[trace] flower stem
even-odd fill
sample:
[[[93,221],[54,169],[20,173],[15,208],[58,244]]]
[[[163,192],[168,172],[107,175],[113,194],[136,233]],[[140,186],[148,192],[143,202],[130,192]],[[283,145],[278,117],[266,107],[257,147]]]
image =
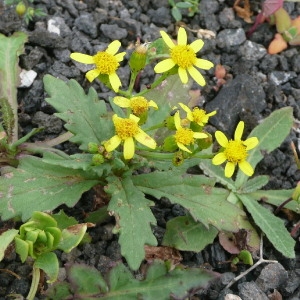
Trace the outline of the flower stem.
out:
[[[36,294],[38,288],[40,277],[40,269],[35,267],[33,267],[32,276],[32,280],[30,290],[26,299],[29,300],[33,300]]]

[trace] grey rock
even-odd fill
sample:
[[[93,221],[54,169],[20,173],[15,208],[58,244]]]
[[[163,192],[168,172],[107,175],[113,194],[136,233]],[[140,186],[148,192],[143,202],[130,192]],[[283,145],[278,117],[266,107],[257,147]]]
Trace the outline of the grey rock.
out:
[[[267,53],[267,51],[265,47],[264,46],[248,40],[246,40],[245,43],[242,44],[239,49],[241,56],[248,60],[254,61],[259,60],[264,57]]]
[[[274,71],[269,74],[268,75],[269,79],[272,83],[276,85],[280,85],[285,83],[289,81],[289,80],[294,78],[297,77],[297,74],[294,72],[275,71]]]
[[[285,284],[288,278],[288,273],[280,263],[272,263],[265,266],[258,277],[255,282],[260,289],[265,292],[269,291],[273,289],[277,289]]]
[[[44,54],[44,52],[41,48],[37,47],[34,47],[29,53],[28,55],[24,55],[20,57],[20,59],[22,67],[28,70],[32,69],[35,65],[39,63]]]
[[[93,38],[96,38],[97,36],[97,24],[94,19],[93,15],[89,13],[84,13],[75,19],[75,23],[74,23],[77,29],[85,33]]]
[[[71,30],[67,24],[66,24],[64,19],[58,16],[55,16],[48,20],[47,25],[47,29],[50,33],[52,27],[59,31],[57,34],[64,38],[65,37],[67,37],[70,33],[71,35]]]
[[[217,46],[221,48],[226,48],[227,50],[234,46],[238,46],[245,42],[246,38],[245,31],[241,28],[237,29],[225,29],[219,32],[217,36]]]
[[[40,111],[38,111],[38,113],[37,111],[33,117],[32,122],[32,123],[39,126],[39,127],[43,127],[46,133],[53,133],[57,134],[61,132],[62,130],[62,123],[61,119],[60,119],[54,115],[48,115]]]
[[[74,5],[74,1],[72,0],[56,0],[57,4],[67,9],[71,16],[76,17],[78,16],[78,12]]]
[[[49,71],[49,74],[51,74],[54,76],[58,76],[58,74],[62,75],[68,78],[74,78],[80,75],[80,73],[79,69],[72,65],[70,67],[61,62],[57,61],[56,60]]]
[[[38,29],[40,30],[35,30],[30,33],[29,36],[29,42],[36,45],[47,48],[67,48],[68,44],[68,41],[55,33],[52,33],[46,30],[44,30]]]
[[[244,300],[252,300],[256,299],[263,300],[270,300],[256,284],[256,283],[252,281],[250,282],[246,282],[238,284],[239,296]]]
[[[208,15],[212,15],[213,14],[219,10],[219,5],[218,1],[214,0],[201,0],[199,6],[199,10],[203,12]]]
[[[284,285],[281,290],[282,291],[282,295],[286,297],[289,296],[297,290],[295,289],[298,289],[300,285],[300,270],[297,271],[289,271],[288,274],[288,279]],[[296,170],[295,171],[296,173]]]
[[[71,60],[70,57],[71,51],[67,49],[54,49],[54,53],[55,57],[61,61],[61,62],[65,63],[70,61]]]
[[[222,27],[227,28],[239,28],[240,22],[239,23],[236,19],[235,21],[235,14],[233,8],[229,7],[226,7],[220,12],[219,17],[219,21]]]
[[[236,76],[233,80],[225,84],[217,95],[212,101],[207,103],[205,109],[209,112],[217,110],[217,114],[212,118],[210,119],[210,123],[219,129],[231,135],[232,135],[239,120],[239,116],[242,112],[249,111],[255,118],[259,119],[259,114],[266,106],[265,97],[265,93],[262,87],[258,85],[252,76],[246,74],[242,74]]]
[[[171,20],[171,18],[170,9],[166,7],[161,7],[155,10],[151,9],[149,9],[148,14],[150,16],[151,20],[155,25],[160,26],[167,26],[170,24]]]
[[[119,26],[115,24],[111,25],[107,24],[103,24],[100,26],[101,32],[102,30],[103,35],[111,39],[112,40],[119,40],[127,37],[127,30],[119,27]]]

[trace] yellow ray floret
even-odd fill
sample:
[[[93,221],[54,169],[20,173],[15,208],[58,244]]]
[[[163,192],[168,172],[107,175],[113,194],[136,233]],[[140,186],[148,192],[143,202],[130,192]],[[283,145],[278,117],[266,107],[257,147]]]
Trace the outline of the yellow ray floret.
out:
[[[259,142],[257,137],[251,137],[244,141],[241,140],[244,128],[244,122],[240,121],[235,131],[234,140],[228,140],[224,133],[220,131],[216,131],[215,134],[217,141],[224,149],[220,152],[211,160],[214,165],[219,165],[227,161],[225,168],[225,177],[232,177],[235,169],[236,165],[248,176],[252,176],[254,172],[253,168],[246,160],[248,155],[248,151],[252,149],[257,146]]]

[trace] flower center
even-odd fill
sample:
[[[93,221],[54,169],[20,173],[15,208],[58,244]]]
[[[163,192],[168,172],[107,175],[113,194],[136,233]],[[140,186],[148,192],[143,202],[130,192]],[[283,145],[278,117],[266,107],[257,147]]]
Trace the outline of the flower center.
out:
[[[180,128],[176,131],[175,138],[176,143],[180,143],[184,145],[189,145],[194,143],[194,139],[193,137],[194,133],[191,129],[185,128]]]
[[[242,141],[236,141],[230,140],[224,152],[225,155],[228,161],[234,163],[239,163],[246,160],[248,153],[247,155],[246,147],[247,146],[243,145]]]
[[[139,130],[138,124],[133,120],[129,119],[127,119],[117,118],[114,123],[116,131],[116,133],[119,137],[120,139],[125,140],[128,138],[133,137],[137,134],[138,134]]]
[[[136,116],[140,116],[141,115],[148,110],[148,102],[144,97],[140,96],[136,97],[131,98],[130,102],[130,106],[132,110],[132,111]]]
[[[193,49],[188,45],[177,45],[171,49],[171,57],[174,62],[180,67],[184,69],[186,69],[190,67],[196,63],[196,55]]]
[[[195,122],[199,124],[204,123],[205,125],[208,121],[208,116],[207,116],[205,111],[196,107],[195,109],[194,107],[192,114],[194,122]]]
[[[95,59],[94,60],[97,70],[100,71],[100,74],[107,74],[109,75],[115,72],[119,66],[119,64],[116,58],[112,55],[106,52],[98,52],[93,58]]]

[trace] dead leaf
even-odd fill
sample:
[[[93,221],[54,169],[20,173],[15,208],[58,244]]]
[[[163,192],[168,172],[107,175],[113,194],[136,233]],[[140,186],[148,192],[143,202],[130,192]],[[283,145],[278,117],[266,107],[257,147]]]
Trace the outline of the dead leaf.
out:
[[[276,33],[274,38],[271,42],[268,48],[268,53],[271,54],[275,54],[279,53],[287,48],[288,46],[287,42],[284,39],[280,33]]]
[[[233,8],[236,12],[238,16],[244,20],[244,21],[248,23],[252,23],[251,17],[253,13],[251,12],[249,0],[236,0],[233,6]],[[241,4],[239,3],[242,2]]]
[[[144,245],[145,251],[145,259],[148,261],[152,261],[156,259],[159,259],[164,261],[169,260],[171,261],[173,265],[179,264],[182,259],[182,257],[177,249],[165,246],[156,247],[154,246]]]

